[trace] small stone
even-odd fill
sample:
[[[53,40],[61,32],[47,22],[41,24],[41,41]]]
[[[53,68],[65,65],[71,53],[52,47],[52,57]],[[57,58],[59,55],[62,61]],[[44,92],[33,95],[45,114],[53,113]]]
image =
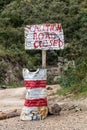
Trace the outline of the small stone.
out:
[[[50,87],[47,87],[47,90],[54,90]]]
[[[47,114],[51,115],[49,114],[56,115],[60,115],[61,108],[58,104],[54,104],[54,105],[49,107],[49,113]]]

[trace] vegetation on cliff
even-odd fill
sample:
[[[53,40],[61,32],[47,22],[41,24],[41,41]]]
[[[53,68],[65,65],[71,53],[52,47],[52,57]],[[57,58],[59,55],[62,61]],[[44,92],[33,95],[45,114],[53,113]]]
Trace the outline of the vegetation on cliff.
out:
[[[66,70],[68,71],[64,73],[68,78],[68,79],[64,77],[62,81],[62,78],[60,83],[67,82],[67,87],[73,87],[72,91],[76,90],[81,91],[87,90],[87,1],[85,0],[81,1],[81,0],[33,0],[0,0],[0,83],[4,83],[4,80],[6,76],[6,73],[8,69],[8,64],[16,64],[18,63],[20,67],[18,68],[26,67],[35,69],[36,67],[41,65],[41,51],[25,51],[24,48],[24,26],[28,24],[28,25],[32,24],[53,23],[61,23],[63,27],[65,39],[65,43],[68,44],[67,48],[66,48],[62,51],[48,51],[47,60],[47,64],[50,64],[50,62],[54,62],[54,65],[58,62],[54,59],[57,59],[57,56],[62,56],[71,60],[75,60],[76,67],[74,71],[70,70]],[[19,75],[15,75],[20,77],[21,74],[17,74]],[[72,81],[73,82],[68,82],[68,81]]]

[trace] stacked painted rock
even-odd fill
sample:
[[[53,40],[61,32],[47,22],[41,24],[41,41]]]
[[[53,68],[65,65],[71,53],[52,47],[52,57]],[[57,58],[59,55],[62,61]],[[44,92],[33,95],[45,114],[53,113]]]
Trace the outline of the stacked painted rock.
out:
[[[24,81],[26,88],[26,94],[24,106],[22,110],[20,118],[22,119],[20,120],[40,120],[46,118],[46,117],[48,113],[47,102],[46,87],[46,69],[38,69],[38,70],[34,72],[30,72],[28,69],[24,68],[23,71],[23,75]]]

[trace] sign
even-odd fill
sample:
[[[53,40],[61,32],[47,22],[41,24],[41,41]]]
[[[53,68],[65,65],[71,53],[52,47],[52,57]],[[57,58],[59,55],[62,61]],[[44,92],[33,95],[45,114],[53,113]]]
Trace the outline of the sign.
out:
[[[61,24],[43,24],[39,25],[27,25],[25,28],[25,49],[28,50],[33,49],[48,50],[55,50],[64,49],[64,39],[63,30]]]

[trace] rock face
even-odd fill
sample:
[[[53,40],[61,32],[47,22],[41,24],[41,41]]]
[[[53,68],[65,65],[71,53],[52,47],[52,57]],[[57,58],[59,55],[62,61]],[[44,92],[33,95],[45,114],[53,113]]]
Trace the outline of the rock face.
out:
[[[20,63],[14,62],[12,63],[10,60],[6,59],[0,59],[1,60],[0,63],[0,82],[3,84],[17,84],[24,81],[21,80],[23,80],[22,75],[22,66],[18,64]],[[4,86],[3,88],[5,88]]]

